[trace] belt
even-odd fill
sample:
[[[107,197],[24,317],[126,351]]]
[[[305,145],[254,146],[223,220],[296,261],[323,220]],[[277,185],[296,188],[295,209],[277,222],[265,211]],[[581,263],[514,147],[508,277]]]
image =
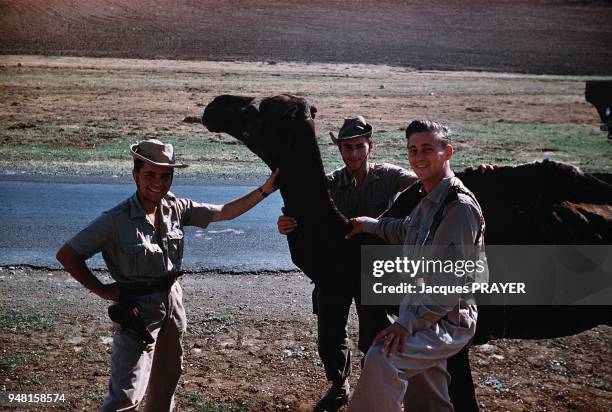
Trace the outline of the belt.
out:
[[[178,277],[170,278],[158,281],[137,282],[129,283],[119,283],[120,291],[120,301],[124,298],[136,297],[159,292],[167,292],[173,285]]]

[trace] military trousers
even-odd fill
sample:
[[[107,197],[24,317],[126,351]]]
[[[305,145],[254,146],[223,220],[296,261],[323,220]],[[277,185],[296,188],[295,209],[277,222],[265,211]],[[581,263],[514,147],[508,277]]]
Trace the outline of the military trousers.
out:
[[[129,299],[137,304],[147,327],[156,342],[148,345],[142,342],[135,332],[122,329],[120,325],[114,324],[114,331],[111,360],[111,376],[109,382],[109,393],[102,406],[101,411],[129,411],[139,409],[146,394],[145,411],[170,411],[174,409],[174,393],[182,372],[183,352],[181,340],[186,328],[186,316],[182,300],[182,290],[178,282],[175,282],[169,291],[158,292]]]
[[[326,373],[326,378],[330,381],[338,383],[343,382],[351,373],[351,352],[347,332],[347,325],[350,308],[354,299],[359,322],[358,347],[363,353],[367,352],[376,334],[390,324],[385,307],[362,305],[359,294],[349,288],[345,288],[322,286],[316,286],[313,292],[314,313],[318,315],[318,351]]]
[[[402,351],[391,356],[381,351],[383,343],[373,346],[368,350],[359,380],[350,402],[349,412],[398,412],[402,411],[445,412],[454,410],[448,390],[450,376],[446,369],[447,359],[460,351],[474,337],[477,315],[476,306],[465,309],[460,324],[442,318],[430,328],[418,331],[407,339]]]

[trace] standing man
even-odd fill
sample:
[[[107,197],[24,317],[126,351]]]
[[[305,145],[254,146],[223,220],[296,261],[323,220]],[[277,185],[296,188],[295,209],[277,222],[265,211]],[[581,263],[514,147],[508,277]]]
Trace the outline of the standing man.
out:
[[[391,205],[397,194],[416,181],[416,176],[402,168],[388,164],[376,164],[367,162],[373,148],[372,135],[372,127],[361,115],[344,121],[337,138],[330,132],[332,140],[338,147],[345,166],[328,174],[330,192],[337,207],[347,218],[362,216],[378,217]],[[316,285],[313,294],[314,313],[318,315],[318,350],[325,369],[327,379],[332,383],[331,387],[315,406],[314,411],[335,411],[349,401],[349,385],[347,381],[351,366],[351,355],[347,334],[347,323],[349,311],[353,300],[355,301],[359,322],[359,348],[364,354],[378,332],[390,324],[384,308],[361,305],[359,293],[349,286],[344,288]],[[286,235],[295,229],[299,222],[288,216],[280,216],[278,220],[279,233]]]
[[[189,199],[178,199],[169,191],[173,180],[174,169],[189,166],[176,162],[172,145],[152,139],[140,141],[129,148],[134,159],[132,175],[137,189],[135,194],[100,216],[63,245],[57,253],[57,259],[74,278],[90,291],[104,299],[129,304],[134,315],[139,315],[149,334],[147,344],[135,330],[115,326],[111,359],[111,375],[109,383],[109,393],[102,406],[102,411],[136,410],[147,392],[146,411],[171,411],[174,406],[174,393],[182,370],[183,352],[181,340],[186,328],[186,318],[182,300],[182,290],[177,280],[180,275],[183,252],[183,226],[205,227],[211,222],[232,219],[246,212],[275,190],[274,183],[278,170],[269,177],[263,186],[240,198],[223,205],[197,203]],[[86,260],[100,251],[115,283],[103,284],[94,276],[86,264]]]
[[[415,297],[408,295],[401,306],[399,318],[394,323],[378,333],[366,356],[364,366],[349,408],[352,412],[401,411],[403,397],[409,390],[404,402],[404,410],[453,411],[448,390],[450,377],[446,369],[447,359],[461,350],[474,336],[477,317],[477,306],[455,296],[451,301],[428,295]],[[473,258],[472,252],[484,244],[484,221],[480,207],[474,196],[452,172],[449,161],[453,153],[447,129],[439,123],[426,120],[412,121],[406,130],[409,163],[421,181],[423,198],[406,219],[360,217],[352,219],[353,229],[346,237],[363,232],[372,233],[384,239],[389,243],[405,245],[405,256],[415,260],[428,253],[424,246],[431,245],[452,252],[455,261]],[[451,273],[449,279],[454,280],[458,273]]]

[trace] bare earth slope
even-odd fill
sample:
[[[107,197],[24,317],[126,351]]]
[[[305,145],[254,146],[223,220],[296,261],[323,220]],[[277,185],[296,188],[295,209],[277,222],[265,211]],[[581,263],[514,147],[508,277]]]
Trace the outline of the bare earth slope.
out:
[[[0,0],[0,53],[212,60],[340,62],[397,65],[421,69],[470,70],[564,74],[611,74],[612,50],[608,41],[612,36],[612,2],[603,0],[556,1],[552,0],[490,2],[485,0],[463,1],[436,1],[410,0],[349,2],[337,0],[315,0],[304,2],[282,0],[263,2],[258,0],[230,1],[202,0],[138,0],[130,1],[108,0]]]

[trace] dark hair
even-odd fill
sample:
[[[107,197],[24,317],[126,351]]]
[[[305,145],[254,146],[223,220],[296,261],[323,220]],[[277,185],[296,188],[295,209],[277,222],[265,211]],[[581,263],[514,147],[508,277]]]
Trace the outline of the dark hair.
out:
[[[445,145],[450,143],[449,131],[447,127],[440,123],[431,120],[419,119],[411,122],[406,129],[406,140],[408,141],[411,135],[415,133],[426,132],[430,132],[434,134],[442,140]]]
[[[143,167],[144,166],[144,162],[143,160],[138,158],[134,158],[133,161],[133,170],[138,173]]]
[[[133,171],[138,174],[145,164],[145,161],[139,158],[134,158],[133,161]],[[174,170],[175,169],[171,168],[171,173],[173,179]]]

